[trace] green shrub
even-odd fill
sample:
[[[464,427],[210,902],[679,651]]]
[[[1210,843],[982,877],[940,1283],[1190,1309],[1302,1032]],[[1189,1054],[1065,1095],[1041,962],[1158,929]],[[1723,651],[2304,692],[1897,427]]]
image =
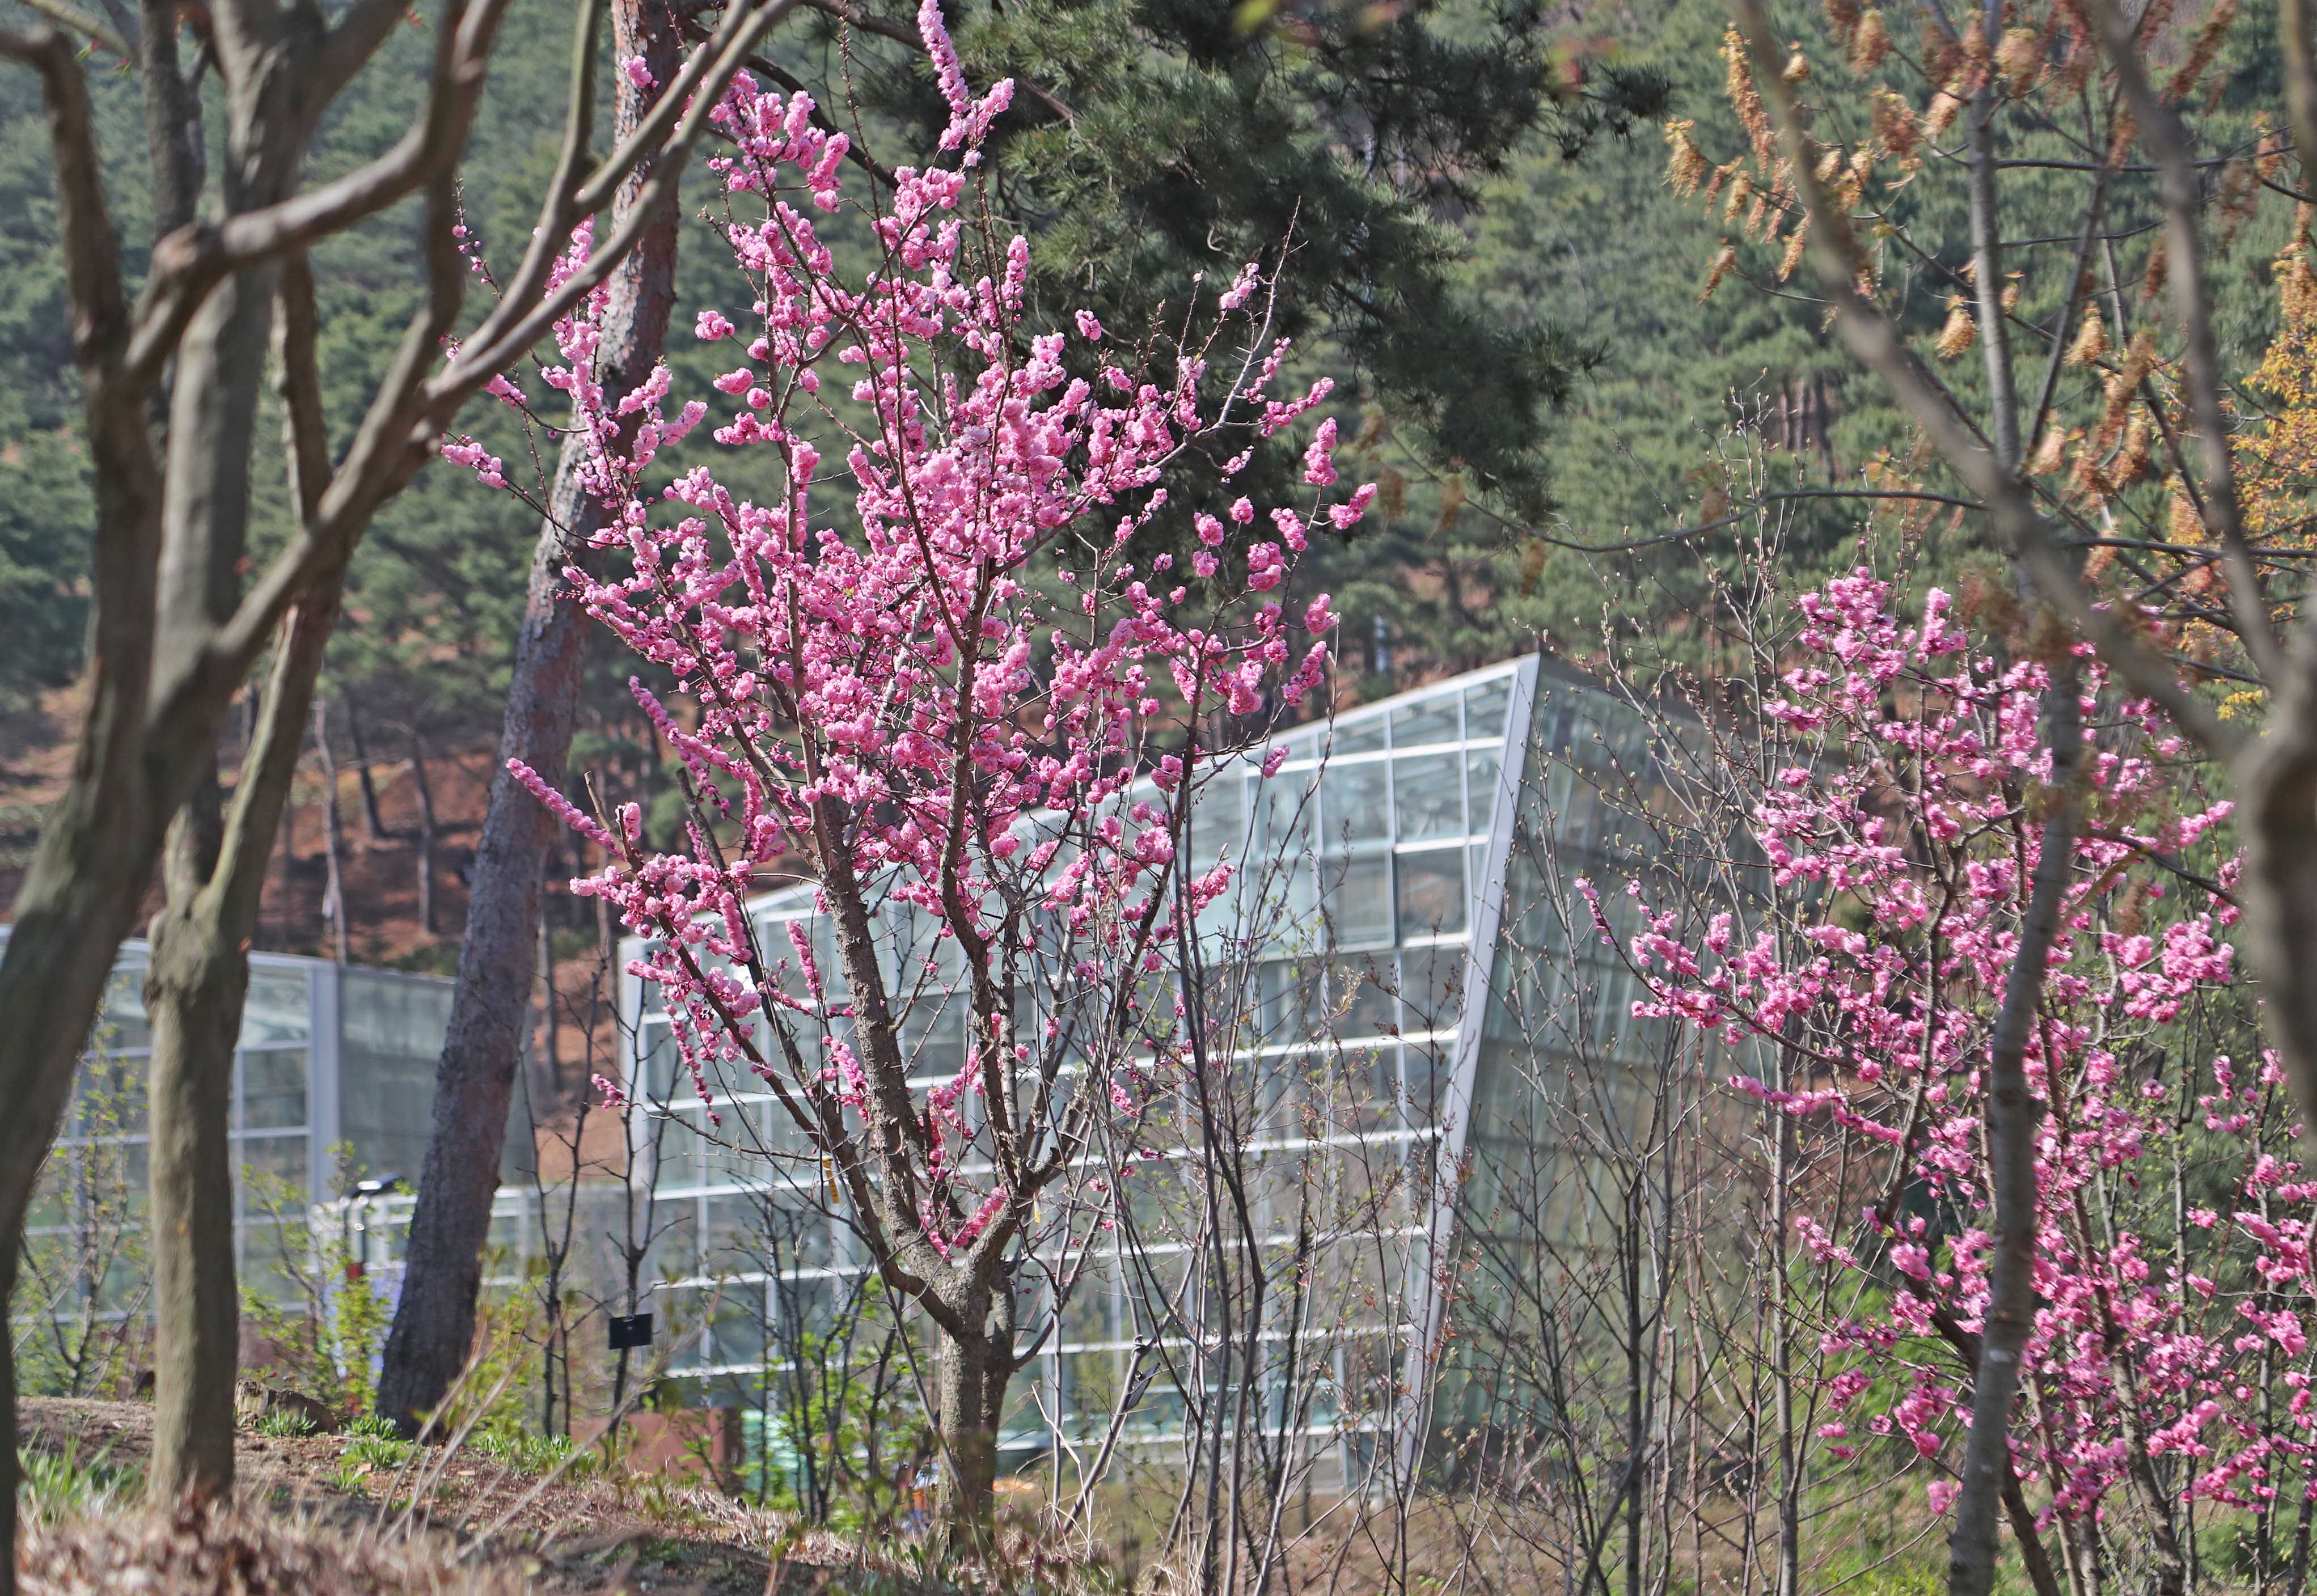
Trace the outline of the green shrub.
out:
[[[18,1451],[19,1496],[28,1513],[51,1520],[115,1511],[135,1501],[142,1490],[142,1469],[133,1465],[112,1462],[109,1445],[86,1458],[40,1450]]]
[[[264,1216],[276,1256],[264,1262],[263,1270],[289,1297],[279,1301],[245,1282],[241,1294],[243,1318],[279,1351],[291,1385],[323,1400],[342,1415],[366,1410],[374,1395],[372,1369],[390,1324],[388,1306],[357,1269],[346,1236],[333,1233],[317,1235],[309,1226],[304,1189],[261,1169],[245,1165],[241,1179],[250,1210]],[[361,1173],[348,1145],[333,1147],[336,1166],[333,1191],[342,1199],[353,1193]]]
[[[600,1469],[599,1456],[591,1449],[577,1448],[568,1436],[542,1436],[538,1434],[490,1432],[470,1443],[474,1453],[510,1471],[540,1477],[561,1472],[562,1478],[583,1477]]]

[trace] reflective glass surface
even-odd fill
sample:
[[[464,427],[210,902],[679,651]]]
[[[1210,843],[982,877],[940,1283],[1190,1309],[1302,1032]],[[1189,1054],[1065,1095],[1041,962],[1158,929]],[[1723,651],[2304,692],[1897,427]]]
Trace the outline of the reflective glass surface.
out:
[[[1233,861],[1231,888],[1199,917],[1203,1005],[1227,1019],[1217,1078],[1246,1092],[1248,1203],[1268,1248],[1289,1246],[1302,1225],[1367,1242],[1317,1249],[1312,1288],[1344,1293],[1320,1356],[1334,1377],[1299,1405],[1300,1423],[1324,1433],[1392,1388],[1407,1316],[1426,1311],[1409,1283],[1436,1278],[1420,1263],[1436,1171],[1477,1155],[1470,1204],[1509,1188],[1498,1150],[1527,1139],[1532,1161],[1558,1158],[1553,1105],[1584,1070],[1645,1054],[1651,1040],[1615,968],[1593,965],[1569,924],[1564,880],[1522,863],[1514,817],[1576,862],[1632,845],[1621,813],[1601,795],[1647,765],[1648,742],[1624,708],[1553,667],[1518,662],[1345,712],[1330,727],[1275,737],[1290,757],[1273,780],[1212,779],[1194,808],[1186,868]],[[675,1109],[661,1151],[660,1199],[681,1217],[655,1251],[653,1272],[696,1296],[713,1279],[770,1279],[772,1304],[833,1304],[863,1277],[827,1172],[795,1134],[771,1157],[706,1146],[659,1022],[641,1026],[640,1080]],[[1087,1271],[1074,1297],[1055,1304],[1033,1290],[1016,1309],[1025,1339],[1053,1316],[1031,1371],[1044,1403],[1016,1405],[1000,1444],[1009,1459],[1036,1454],[1059,1434],[1098,1431],[1123,1387],[1134,1324],[1127,1291],[1167,1293],[1191,1255],[1162,1238],[1194,1235],[1203,1204],[1181,1151],[1198,1120],[1187,1100],[1161,1094],[1136,1126],[1154,1156],[1120,1187],[1130,1221],[1151,1248],[1134,1285]],[[900,1029],[921,1090],[963,1059],[963,1016],[935,997],[905,1012]],[[694,1333],[693,1367],[757,1350],[761,1331],[671,1288]],[[1176,1433],[1184,1399],[1162,1379],[1150,1382],[1129,1416],[1131,1445]],[[924,928],[896,918],[884,953],[896,972],[950,955]],[[808,896],[787,893],[758,912],[801,918],[822,950],[827,933]],[[1137,1003],[1169,1013],[1175,997],[1159,980]],[[1640,1111],[1629,1090],[1602,1086],[1621,1116]],[[975,1119],[969,1156],[987,1156],[989,1135]],[[753,1116],[747,1087],[720,1112]],[[1057,1114],[1081,1087],[1074,1078],[1057,1085]],[[762,1192],[788,1216],[773,1236]],[[1494,932],[1476,963],[1472,938]]]

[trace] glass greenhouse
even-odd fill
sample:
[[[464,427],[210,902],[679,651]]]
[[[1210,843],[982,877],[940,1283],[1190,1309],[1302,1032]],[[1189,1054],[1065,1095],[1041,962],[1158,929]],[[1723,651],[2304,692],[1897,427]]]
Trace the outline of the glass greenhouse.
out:
[[[309,1208],[330,1199],[337,1173],[332,1150],[343,1142],[369,1173],[399,1172],[414,1179],[424,1157],[434,1079],[451,1001],[450,981],[291,956],[254,953],[230,1101],[237,1263],[243,1281],[264,1292],[283,1257],[306,1254]],[[122,945],[58,1143],[37,1188],[26,1243],[28,1257],[53,1256],[54,1288],[103,1315],[136,1311],[148,1285],[141,1231],[147,1201],[145,1091],[149,1039],[143,1000],[147,945],[135,940]],[[20,1286],[16,1308],[23,1314],[33,1293]]]
[[[1552,1130],[1572,1080],[1628,1110],[1650,1111],[1646,1081],[1658,1032],[1632,1018],[1630,976],[1605,954],[1563,872],[1617,882],[1648,852],[1624,821],[1663,804],[1651,749],[1664,729],[1575,673],[1531,656],[1438,682],[1290,733],[1280,776],[1211,784],[1192,815],[1192,869],[1227,852],[1241,862],[1237,888],[1202,916],[1199,942],[1210,1005],[1236,1015],[1227,1052],[1245,1089],[1249,1250],[1281,1281],[1260,1330],[1265,1433],[1338,1449],[1346,1480],[1388,1455],[1414,1459],[1428,1415],[1405,1410],[1441,1349],[1445,1285],[1466,1237],[1582,1222],[1582,1201],[1527,1200],[1583,1155]],[[802,1142],[752,1077],[715,1083],[717,1128],[678,1068],[655,989],[628,976],[622,994],[634,1118],[631,1155],[654,1192],[658,1305],[676,1333],[673,1368],[712,1401],[742,1403],[867,1274],[867,1262],[815,1161],[736,1154],[731,1117],[743,1117],[763,1146],[801,1153]],[[1196,1358],[1170,1359],[1168,1323],[1180,1321],[1198,1239],[1166,1216],[1193,1207],[1196,1140],[1179,1136],[1132,1191],[1137,1245],[1076,1262],[1068,1296],[1042,1286],[1015,1304],[1017,1336],[1038,1350],[1013,1386],[1000,1444],[1014,1463],[1076,1452],[1108,1431],[1124,1447],[1177,1443],[1201,1386]],[[903,1027],[921,1086],[948,1079],[963,1061],[962,1004],[943,1003]],[[809,887],[756,899],[751,910],[767,946],[785,947],[792,923],[816,941],[824,971],[837,964]],[[905,907],[882,926],[896,960],[938,951]],[[1491,1400],[1451,1379],[1440,1418]]]

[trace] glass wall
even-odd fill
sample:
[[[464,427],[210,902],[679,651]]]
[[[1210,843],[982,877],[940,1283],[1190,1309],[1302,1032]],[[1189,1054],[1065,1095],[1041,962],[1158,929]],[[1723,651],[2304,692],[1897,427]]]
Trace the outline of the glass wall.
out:
[[[331,1149],[343,1141],[364,1170],[416,1174],[422,1158],[452,983],[392,972],[342,967],[325,960],[254,953],[238,1047],[235,1057],[230,1114],[237,1266],[242,1280],[262,1292],[278,1284],[281,1261],[307,1253],[309,1207],[330,1199],[336,1174]],[[140,941],[121,949],[55,1148],[41,1172],[27,1237],[28,1287],[15,1299],[19,1318],[48,1310],[114,1316],[141,1311],[148,1288],[146,1090],[150,1039],[143,995],[148,951]]]
[[[348,966],[339,973],[336,1013],[338,1045],[336,1137],[353,1146],[362,1163],[374,1173],[398,1172],[415,1183],[424,1163],[436,1071],[448,1023],[453,984],[449,981]]]
[[[1611,867],[1618,843],[1592,785],[1647,753],[1605,694],[1532,658],[1477,672],[1294,731],[1278,776],[1211,783],[1193,812],[1189,869],[1203,870],[1226,851],[1242,862],[1233,891],[1201,916],[1199,948],[1213,1004],[1237,1016],[1227,1051],[1251,1083],[1250,1222],[1284,1278],[1298,1228],[1308,1237],[1302,1278],[1326,1282],[1344,1306],[1303,1332],[1328,1367],[1300,1408],[1302,1428],[1381,1440],[1393,1422],[1373,1399],[1436,1330],[1432,1258],[1455,1242],[1460,1161],[1536,1126],[1536,1103],[1509,1104],[1533,1081],[1468,1024],[1467,993],[1487,989],[1495,965],[1563,967],[1560,979],[1615,985],[1611,969],[1543,928],[1545,884],[1533,870],[1510,878],[1515,813],[1537,841],[1560,836]],[[835,1323],[866,1264],[820,1165],[777,1106],[747,1074],[711,1083],[712,1107],[679,1074],[655,989],[631,979],[623,994],[637,1038],[631,1089],[646,1103],[635,1154],[658,1173],[658,1213],[667,1226],[652,1262],[680,1370],[703,1383],[710,1400],[741,1400],[794,1332]],[[1138,1301],[1182,1290],[1189,1244],[1165,1240],[1167,1209],[1188,1202],[1193,1140],[1158,1141],[1161,1162],[1133,1194],[1142,1242],[1135,1258],[1087,1259],[1065,1300],[1040,1288],[1016,1306],[1023,1340],[1044,1333],[1035,1363],[1019,1378],[1002,1441],[1016,1463],[1100,1430],[1130,1379],[1149,1375]],[[961,1005],[926,1001],[913,1010],[906,1038],[919,1088],[950,1078],[964,1057]],[[807,888],[756,902],[758,936],[776,951],[801,936],[833,978],[837,959]],[[1158,1379],[1143,1395],[1125,1439],[1149,1442],[1180,1433],[1183,1395]],[[883,928],[895,969],[939,951],[903,911]],[[1648,1046],[1638,1027],[1601,1020],[1616,1048]],[[1496,1003],[1491,1024],[1507,1037],[1520,1030]],[[1279,1429],[1290,1425],[1285,1391],[1274,1392]],[[1617,1008],[1614,990],[1588,1013]]]
[[[1593,1393],[1575,1391],[1544,1348],[1584,1348],[1571,1366],[1606,1369],[1633,1333],[1624,1309],[1646,1313],[1677,1271],[1651,1244],[1666,1204],[1697,1204],[1699,1213],[1738,1212],[1748,1194],[1727,1187],[1740,1159],[1668,1162],[1668,1149],[1719,1123],[1729,1104],[1711,1088],[1728,1070],[1707,1071],[1663,1021],[1634,1015],[1645,990],[1617,949],[1643,927],[1628,884],[1644,884],[1651,903],[1668,904],[1710,869],[1715,903],[1739,903],[1747,872],[1741,848],[1704,846],[1682,804],[1698,724],[1680,708],[1617,699],[1587,680],[1539,663],[1520,757],[1522,779],[1500,818],[1491,876],[1495,923],[1479,977],[1482,1000],[1462,1074],[1471,1093],[1445,1151],[1463,1174],[1438,1240],[1458,1250],[1457,1335],[1429,1343],[1443,1363],[1429,1418],[1433,1439],[1452,1447],[1485,1427],[1500,1431],[1584,1425]],[[1443,1308],[1436,1303],[1429,1330],[1438,1338]]]

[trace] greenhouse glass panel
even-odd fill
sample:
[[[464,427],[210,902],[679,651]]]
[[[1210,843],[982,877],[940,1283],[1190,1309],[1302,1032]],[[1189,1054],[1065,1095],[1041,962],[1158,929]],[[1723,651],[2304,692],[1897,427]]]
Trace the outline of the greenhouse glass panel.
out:
[[[1465,850],[1458,844],[1445,848],[1400,852],[1396,858],[1397,912],[1400,932],[1403,938],[1459,934],[1464,930],[1467,906],[1463,869]]]
[[[1464,836],[1463,775],[1459,756],[1452,752],[1395,758],[1392,767],[1392,781],[1397,809],[1398,836],[1402,843]]]
[[[1464,696],[1465,736],[1472,741],[1500,742],[1505,733],[1511,696],[1510,678],[1499,678],[1467,690]]]
[[[240,1045],[246,1047],[270,1044],[303,1044],[310,1038],[312,1024],[309,975],[306,970],[258,965],[252,968],[244,1012]]]
[[[1501,758],[1498,749],[1492,747],[1468,751],[1465,756],[1468,787],[1471,793],[1474,831],[1485,829],[1498,798]]]
[[[1453,691],[1433,691],[1391,712],[1391,741],[1395,749],[1402,750],[1440,744],[1452,744],[1462,740],[1458,695]]]
[[[1379,759],[1328,767],[1321,778],[1321,825],[1324,844],[1330,849],[1388,840],[1391,834],[1386,762]]]
[[[242,1055],[242,1125],[251,1130],[286,1128],[303,1126],[307,1121],[309,1057],[306,1048],[270,1048],[245,1051]]]
[[[1454,1030],[1461,1020],[1463,986],[1471,950],[1463,943],[1407,949],[1400,956],[1401,976],[1400,991],[1402,1034]]]
[[[1382,853],[1355,856],[1336,855],[1321,861],[1323,904],[1328,930],[1337,947],[1346,949],[1373,947],[1390,943],[1393,937],[1391,855]]]

